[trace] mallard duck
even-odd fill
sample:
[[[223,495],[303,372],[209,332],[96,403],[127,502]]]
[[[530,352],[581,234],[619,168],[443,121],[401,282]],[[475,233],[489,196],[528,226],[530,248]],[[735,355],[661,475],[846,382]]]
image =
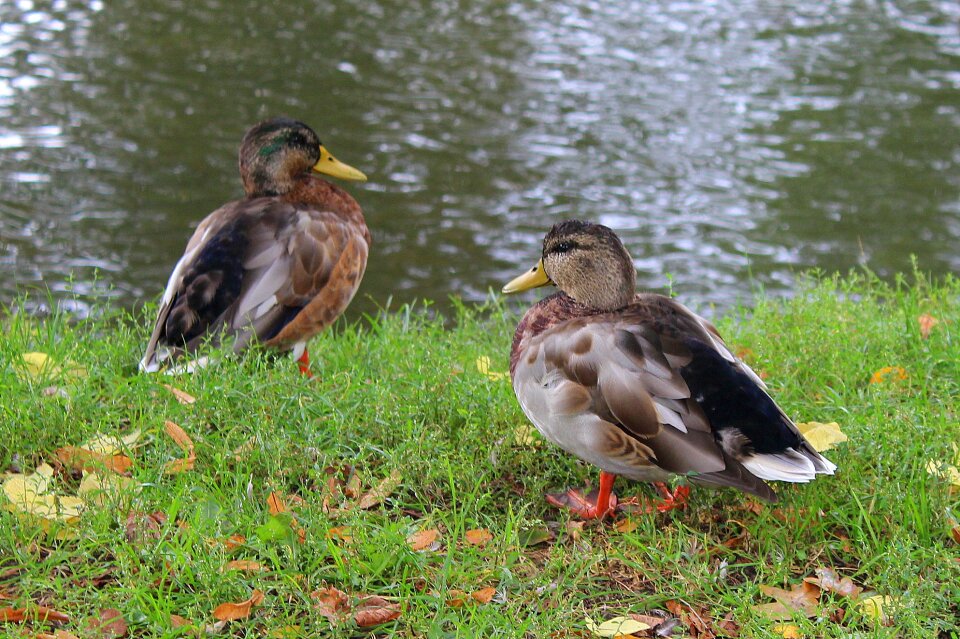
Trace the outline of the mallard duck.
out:
[[[685,496],[685,492],[670,493],[662,483],[677,474],[696,484],[734,487],[773,503],[778,498],[764,480],[808,482],[820,474],[832,474],[836,467],[813,448],[768,394],[764,382],[729,350],[714,326],[668,296],[636,292],[633,262],[617,235],[606,226],[573,220],[556,224],[544,238],[541,260],[530,270],[508,283],[502,292],[513,293],[553,283],[560,291],[543,299],[527,311],[516,329],[510,357],[511,382],[524,413],[548,441],[601,469],[597,493],[586,496],[574,490],[547,497],[552,504],[570,509],[583,518],[601,518],[613,512],[618,502],[611,489],[617,474],[638,481],[659,483],[668,507]]]
[[[245,134],[239,150],[239,170],[246,198],[227,203],[207,216],[196,229],[168,281],[153,331],[139,368],[152,372],[195,353],[202,344],[216,345],[229,338],[236,353],[255,341],[277,349],[292,350],[302,372],[310,375],[306,341],[332,323],[350,303],[364,274],[371,238],[358,203],[346,191],[316,175],[323,174],[346,180],[365,181],[364,173],[333,158],[314,131],[304,123],[288,118],[275,118],[258,123]],[[207,362],[201,357],[175,369],[189,369]]]

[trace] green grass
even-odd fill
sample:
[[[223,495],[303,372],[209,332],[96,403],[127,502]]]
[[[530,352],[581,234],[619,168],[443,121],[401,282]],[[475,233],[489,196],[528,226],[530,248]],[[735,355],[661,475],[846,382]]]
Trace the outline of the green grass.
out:
[[[0,509],[0,596],[0,607],[41,604],[71,615],[64,629],[83,636],[86,618],[117,607],[131,625],[131,636],[176,637],[171,613],[208,625],[218,603],[245,600],[256,587],[267,595],[250,617],[221,631],[231,637],[261,637],[294,625],[298,636],[360,636],[372,630],[336,629],[313,609],[310,593],[326,584],[350,593],[373,593],[401,602],[403,616],[371,631],[379,635],[519,637],[582,636],[585,618],[663,609],[669,600],[680,600],[716,623],[730,613],[744,636],[766,636],[773,625],[751,607],[772,601],[759,592],[760,584],[790,588],[819,567],[832,567],[868,590],[893,597],[892,626],[873,625],[850,601],[825,593],[823,618],[795,620],[806,636],[955,637],[960,633],[960,557],[946,512],[960,507],[946,482],[926,472],[927,460],[947,460],[960,437],[960,282],[931,283],[921,276],[889,286],[867,276],[806,281],[792,300],[758,299],[753,309],[718,322],[729,343],[766,377],[776,399],[797,421],[838,421],[851,440],[826,455],[839,465],[839,473],[807,485],[776,485],[782,503],[763,507],[738,492],[695,489],[687,510],[635,517],[636,529],[622,533],[610,523],[588,523],[578,535],[567,533],[566,516],[544,504],[544,491],[596,482],[595,471],[547,444],[517,443],[516,429],[525,422],[507,380],[490,381],[476,370],[475,360],[487,354],[494,370],[505,370],[516,315],[495,302],[483,308],[461,307],[447,320],[410,308],[330,330],[310,343],[317,380],[302,379],[291,361],[253,352],[188,377],[147,376],[135,372],[149,320],[117,313],[75,324],[62,314],[42,319],[7,313],[0,345],[0,471],[54,463],[58,447],[79,444],[95,434],[145,430],[145,444],[131,453],[137,491],[131,503],[90,509],[74,525],[44,531],[37,521]],[[365,491],[398,470],[402,481],[382,505],[330,514],[321,507],[324,485],[344,467],[356,470]],[[30,350],[84,366],[90,374],[74,381],[25,377],[15,363]],[[163,475],[164,463],[184,455],[162,429],[166,419],[181,425],[196,443],[196,468],[183,474]],[[273,490],[303,498],[295,513],[306,539],[300,544],[284,516],[271,520],[266,499]],[[128,511],[167,515],[155,538],[129,538]],[[406,536],[429,527],[441,530],[440,549],[413,553]],[[492,603],[449,606],[450,590],[472,591],[496,587]],[[902,366],[910,376],[903,382],[869,384],[871,373],[885,366]],[[258,574],[219,571],[229,559],[255,559],[271,569]],[[463,543],[465,530],[488,528],[494,539],[482,548]],[[207,542],[239,534],[247,543],[230,553]],[[921,338],[916,318],[926,312],[939,320],[928,339]],[[161,384],[170,383],[198,398],[193,405],[181,405]],[[651,495],[647,487],[618,480],[620,496]],[[57,489],[72,492],[80,476],[61,469]],[[556,539],[532,547],[523,542],[548,527]],[[327,534],[341,525],[350,527],[349,542]],[[0,636],[16,636],[21,626],[0,623]]]

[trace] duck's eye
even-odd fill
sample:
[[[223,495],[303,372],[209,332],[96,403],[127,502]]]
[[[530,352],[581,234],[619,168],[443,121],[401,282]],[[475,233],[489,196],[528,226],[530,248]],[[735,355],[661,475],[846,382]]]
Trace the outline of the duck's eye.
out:
[[[562,254],[570,251],[575,247],[574,243],[568,241],[564,241],[557,244],[554,248],[554,252]]]

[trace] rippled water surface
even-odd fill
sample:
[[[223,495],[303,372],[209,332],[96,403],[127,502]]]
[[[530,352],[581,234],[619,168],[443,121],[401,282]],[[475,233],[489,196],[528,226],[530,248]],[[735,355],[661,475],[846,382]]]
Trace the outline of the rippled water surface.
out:
[[[813,266],[837,271],[863,264],[883,275],[909,269],[912,253],[924,269],[939,273],[960,271],[960,2],[941,2],[595,1],[352,2],[294,3],[241,0],[5,0],[0,9],[0,302],[8,303],[18,292],[44,285],[81,312],[99,298],[126,305],[157,298],[192,229],[205,214],[241,193],[234,156],[244,129],[261,118],[284,113],[311,123],[334,154],[368,173],[370,183],[346,186],[362,204],[376,242],[354,314],[392,300],[445,299],[453,292],[473,300],[535,262],[544,231],[555,221],[575,216],[600,221],[620,230],[636,261],[641,285],[672,289],[686,301],[728,307],[757,287],[786,293],[797,271]]]

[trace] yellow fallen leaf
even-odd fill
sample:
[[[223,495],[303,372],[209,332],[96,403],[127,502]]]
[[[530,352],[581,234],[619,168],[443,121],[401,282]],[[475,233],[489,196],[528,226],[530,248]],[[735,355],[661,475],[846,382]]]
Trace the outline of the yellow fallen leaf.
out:
[[[952,444],[954,455],[951,463],[932,460],[928,461],[926,468],[929,473],[940,478],[944,479],[954,486],[960,486],[960,455],[960,449],[956,444]]]
[[[97,433],[94,437],[79,445],[80,448],[93,452],[101,453],[105,455],[116,455],[128,450],[136,447],[141,437],[141,430],[137,429],[125,436],[120,437],[116,435],[108,435],[101,433]]]
[[[773,633],[777,634],[785,639],[802,639],[803,635],[799,627],[794,624],[775,624],[771,629]]]
[[[887,366],[879,369],[873,373],[869,381],[870,384],[876,384],[890,382],[904,381],[908,379],[907,371],[903,368],[898,366]]]
[[[876,595],[867,597],[858,601],[858,606],[865,617],[876,623],[886,623],[889,618],[885,608],[889,608],[893,602],[891,597],[882,595]]]
[[[837,422],[823,423],[813,421],[809,422],[797,423],[796,426],[815,450],[819,452],[823,452],[832,449],[836,444],[848,441],[847,435],[842,432]]]
[[[46,520],[73,523],[79,518],[84,506],[84,501],[75,496],[61,495],[50,492],[53,470],[49,465],[43,464],[31,475],[14,474],[3,483],[3,491],[10,503],[9,508],[15,511],[23,512]]]
[[[539,447],[542,443],[542,438],[538,436],[536,428],[530,424],[521,424],[515,428],[513,435],[514,443],[519,446]]]
[[[68,380],[74,380],[83,378],[87,376],[87,372],[85,368],[74,363],[69,360],[65,361],[63,366],[59,365],[45,353],[39,352],[22,353],[18,368],[33,379],[44,378],[62,377]]]
[[[647,630],[651,628],[648,624],[623,616],[619,616],[607,620],[599,624],[595,622],[589,617],[585,618],[587,627],[595,636],[609,638],[613,638],[628,635]]]
[[[131,494],[130,490],[134,484],[133,479],[112,473],[103,473],[91,472],[85,474],[78,488],[78,494],[86,503],[100,508],[104,508],[110,505],[124,505],[128,500]]]
[[[476,366],[479,372],[492,381],[497,381],[508,376],[508,373],[504,372],[490,370],[491,360],[488,356],[482,356],[476,359]]]

